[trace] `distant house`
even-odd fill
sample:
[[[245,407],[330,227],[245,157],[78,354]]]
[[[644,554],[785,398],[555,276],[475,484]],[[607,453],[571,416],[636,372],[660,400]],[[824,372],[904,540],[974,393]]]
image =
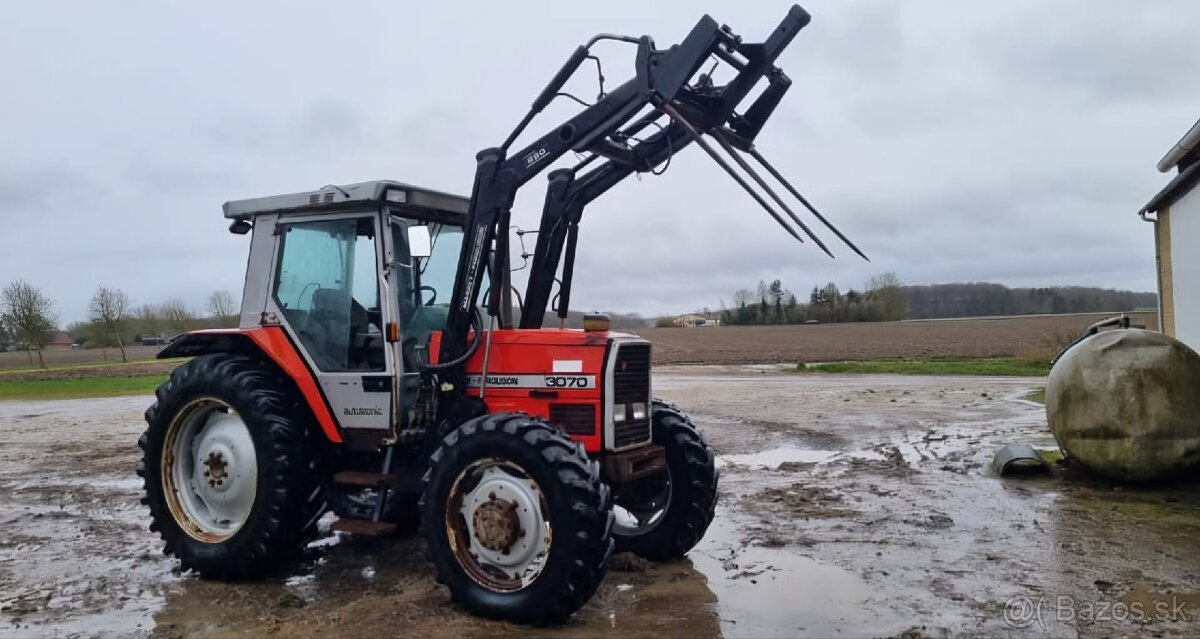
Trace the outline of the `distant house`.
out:
[[[715,327],[720,325],[720,319],[718,315],[707,316],[696,314],[686,314],[678,317],[673,320],[673,324],[677,327]]]
[[[1200,189],[1196,188],[1200,181],[1200,122],[1199,120],[1157,164],[1158,171],[1165,173],[1176,171],[1173,179],[1138,212],[1142,219],[1154,223],[1159,299],[1159,325],[1164,332],[1200,351],[1200,287],[1196,284],[1200,279]]]
[[[73,348],[74,341],[68,332],[55,330],[47,333],[48,340],[44,347],[44,350],[69,350]]]

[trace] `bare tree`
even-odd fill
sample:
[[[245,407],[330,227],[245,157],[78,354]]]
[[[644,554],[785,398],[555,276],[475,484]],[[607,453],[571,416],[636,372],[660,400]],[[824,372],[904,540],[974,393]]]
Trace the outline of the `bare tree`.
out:
[[[867,284],[868,296],[879,305],[882,313],[882,319],[886,320],[895,321],[903,319],[907,310],[907,297],[900,279],[892,271],[871,277]]]
[[[51,301],[37,288],[22,280],[18,280],[6,286],[0,294],[0,319],[6,327],[6,331],[15,341],[26,349],[32,366],[32,351],[37,350],[39,367],[46,368],[41,350],[49,340],[49,333],[56,329]]]
[[[207,309],[220,327],[232,327],[237,325],[237,310],[235,301],[231,293],[226,290],[219,290],[214,292],[207,298]]]
[[[177,298],[171,298],[162,304],[161,312],[169,328],[175,333],[180,333],[188,331],[194,319],[194,316],[183,301]]]
[[[101,334],[105,335],[120,349],[122,362],[128,362],[122,336],[122,332],[130,312],[129,301],[127,296],[122,290],[100,286],[91,301],[90,307],[91,320]]]

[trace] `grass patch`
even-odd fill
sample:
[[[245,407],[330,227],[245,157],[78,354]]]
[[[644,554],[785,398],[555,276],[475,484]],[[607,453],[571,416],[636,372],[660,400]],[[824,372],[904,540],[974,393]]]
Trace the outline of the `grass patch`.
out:
[[[164,374],[129,377],[96,377],[49,380],[0,381],[0,400],[47,400],[151,394],[168,376]]]
[[[1044,387],[1030,392],[1023,396],[1024,400],[1045,404],[1046,398],[1046,390]]]
[[[957,358],[926,358],[922,359],[889,359],[860,361],[799,364],[796,372],[809,373],[901,374],[906,375],[967,375],[990,376],[1046,376],[1051,368],[1049,362],[1039,359],[1009,358],[981,359]]]

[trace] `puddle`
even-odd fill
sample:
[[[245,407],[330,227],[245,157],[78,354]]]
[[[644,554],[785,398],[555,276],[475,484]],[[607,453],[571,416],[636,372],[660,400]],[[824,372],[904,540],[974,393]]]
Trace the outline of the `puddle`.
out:
[[[727,514],[719,514],[708,534],[710,541],[690,555],[696,568],[707,577],[708,587],[716,597],[716,607],[725,637],[780,637],[878,634],[880,630],[896,624],[899,620],[881,617],[889,611],[873,603],[875,594],[866,582],[850,571],[785,549],[741,545],[731,539],[733,523]]]
[[[865,450],[847,452],[842,451],[782,447],[754,453],[717,456],[716,464],[719,468],[737,466],[754,469],[779,470],[784,464],[821,464],[837,460],[883,461],[887,458],[879,451]]]
[[[819,463],[830,459],[837,455],[839,451],[805,449],[789,447],[782,447],[774,449],[755,453],[718,456],[716,462],[718,467],[733,465],[744,466],[754,468],[777,469],[784,463]]]

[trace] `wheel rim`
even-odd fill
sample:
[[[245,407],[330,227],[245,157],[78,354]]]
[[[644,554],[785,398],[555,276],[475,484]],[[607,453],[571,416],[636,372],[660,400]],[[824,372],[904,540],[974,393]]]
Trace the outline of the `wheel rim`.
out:
[[[654,529],[663,519],[671,504],[672,496],[672,485],[670,471],[667,467],[664,471],[663,486],[652,494],[634,499],[618,494],[614,499],[613,509],[614,513],[614,534],[629,537],[645,534]]]
[[[484,459],[471,464],[458,475],[451,488],[446,511],[446,525],[451,549],[458,563],[474,581],[492,591],[511,592],[523,589],[535,581],[546,565],[553,539],[546,501],[538,483],[520,466],[510,461],[498,459]]]
[[[162,470],[164,492],[170,512],[181,529],[192,538],[208,543],[218,543],[235,535],[246,522],[253,507],[257,490],[257,456],[251,433],[241,418],[226,402],[213,398],[202,398],[193,401],[177,412],[168,429],[163,449]]]

